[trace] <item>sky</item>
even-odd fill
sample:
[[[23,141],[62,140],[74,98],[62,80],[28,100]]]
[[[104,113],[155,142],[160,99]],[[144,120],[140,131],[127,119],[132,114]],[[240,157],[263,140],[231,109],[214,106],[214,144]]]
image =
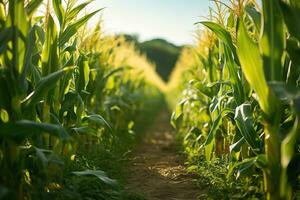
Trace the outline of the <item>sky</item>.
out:
[[[209,0],[96,0],[89,6],[88,10],[106,7],[102,12],[104,24],[104,31],[108,34],[116,34],[121,33],[138,34],[141,41],[148,40],[154,38],[163,38],[178,45],[187,44],[192,44],[195,39],[193,34],[196,29],[195,23],[201,20],[202,18],[208,14]],[[95,21],[99,18],[93,20]]]

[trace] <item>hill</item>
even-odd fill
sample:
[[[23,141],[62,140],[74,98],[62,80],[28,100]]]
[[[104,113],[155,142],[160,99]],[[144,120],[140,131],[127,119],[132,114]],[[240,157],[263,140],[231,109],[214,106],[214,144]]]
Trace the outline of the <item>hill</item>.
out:
[[[131,41],[131,42],[135,43],[136,47],[140,52],[145,54],[149,60],[155,63],[157,73],[166,81],[168,81],[170,73],[171,73],[174,68],[179,56],[182,49],[182,46],[177,46],[163,39],[155,38],[157,39],[148,40],[150,41],[139,42],[138,36],[134,35],[124,35],[127,41]]]

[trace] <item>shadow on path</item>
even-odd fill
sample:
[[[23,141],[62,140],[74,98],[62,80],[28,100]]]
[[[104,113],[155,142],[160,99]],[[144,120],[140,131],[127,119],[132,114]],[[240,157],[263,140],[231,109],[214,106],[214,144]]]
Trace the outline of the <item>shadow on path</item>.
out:
[[[162,111],[157,117],[152,126],[148,129],[143,141],[134,149],[132,159],[129,164],[129,175],[126,190],[130,193],[140,194],[148,200],[195,200],[199,190],[196,186],[196,176],[192,174],[188,174],[184,165],[184,156],[177,151],[174,139],[174,134],[169,122],[170,117],[168,111]]]

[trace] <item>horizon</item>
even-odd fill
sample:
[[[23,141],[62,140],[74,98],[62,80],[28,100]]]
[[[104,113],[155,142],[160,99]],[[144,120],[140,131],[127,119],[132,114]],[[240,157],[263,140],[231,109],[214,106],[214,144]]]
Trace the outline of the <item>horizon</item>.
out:
[[[175,3],[170,0],[164,0],[163,2],[159,0],[154,0],[150,2],[146,0],[133,0],[124,2],[120,0],[103,0],[101,1],[94,1],[87,8],[87,10],[93,10],[106,7],[100,14],[103,22],[103,26],[105,34],[121,34],[138,35],[139,41],[142,42],[157,38],[165,40],[178,46],[195,43],[195,39],[194,34],[198,27],[194,24],[207,14],[209,7],[209,1],[190,0],[188,4],[182,0]],[[100,17],[92,19],[91,24],[95,24]]]

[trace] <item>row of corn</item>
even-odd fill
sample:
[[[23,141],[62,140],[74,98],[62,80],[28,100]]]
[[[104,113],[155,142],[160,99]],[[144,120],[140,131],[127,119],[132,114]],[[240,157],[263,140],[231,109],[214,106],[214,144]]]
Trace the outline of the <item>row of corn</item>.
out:
[[[47,0],[0,0],[0,199],[31,199],[31,193],[37,185],[46,190],[40,192],[49,192],[50,184],[56,185],[59,169],[63,168],[64,163],[74,159],[77,149],[81,146],[87,150],[99,144],[108,150],[122,134],[134,137],[134,128],[136,120],[139,116],[147,114],[147,108],[158,103],[160,96],[158,88],[163,83],[156,75],[153,66],[129,44],[119,37],[103,36],[100,24],[89,29],[88,21],[102,10],[86,13],[81,12],[93,1],[79,3],[75,0]],[[85,176],[95,176],[106,184],[116,184],[113,180],[109,179],[103,171],[91,170],[73,172],[74,175]],[[151,78],[155,80],[150,83]]]
[[[300,2],[296,0],[263,0],[259,2],[248,0],[233,0],[221,2],[216,0],[206,21],[197,23],[206,28],[199,32],[198,43],[195,48],[186,48],[183,53],[171,78],[170,85],[172,92],[181,91],[181,97],[175,107],[171,122],[177,129],[184,141],[184,145],[188,151],[202,155],[209,161],[225,156],[228,160],[228,177],[245,175],[250,177],[260,173],[256,170],[261,169],[266,199],[291,199],[296,198],[296,188],[299,181],[300,151],[299,152],[300,118],[299,78],[300,72],[300,26],[297,22],[300,18]],[[181,79],[180,85],[175,85],[179,78]]]

